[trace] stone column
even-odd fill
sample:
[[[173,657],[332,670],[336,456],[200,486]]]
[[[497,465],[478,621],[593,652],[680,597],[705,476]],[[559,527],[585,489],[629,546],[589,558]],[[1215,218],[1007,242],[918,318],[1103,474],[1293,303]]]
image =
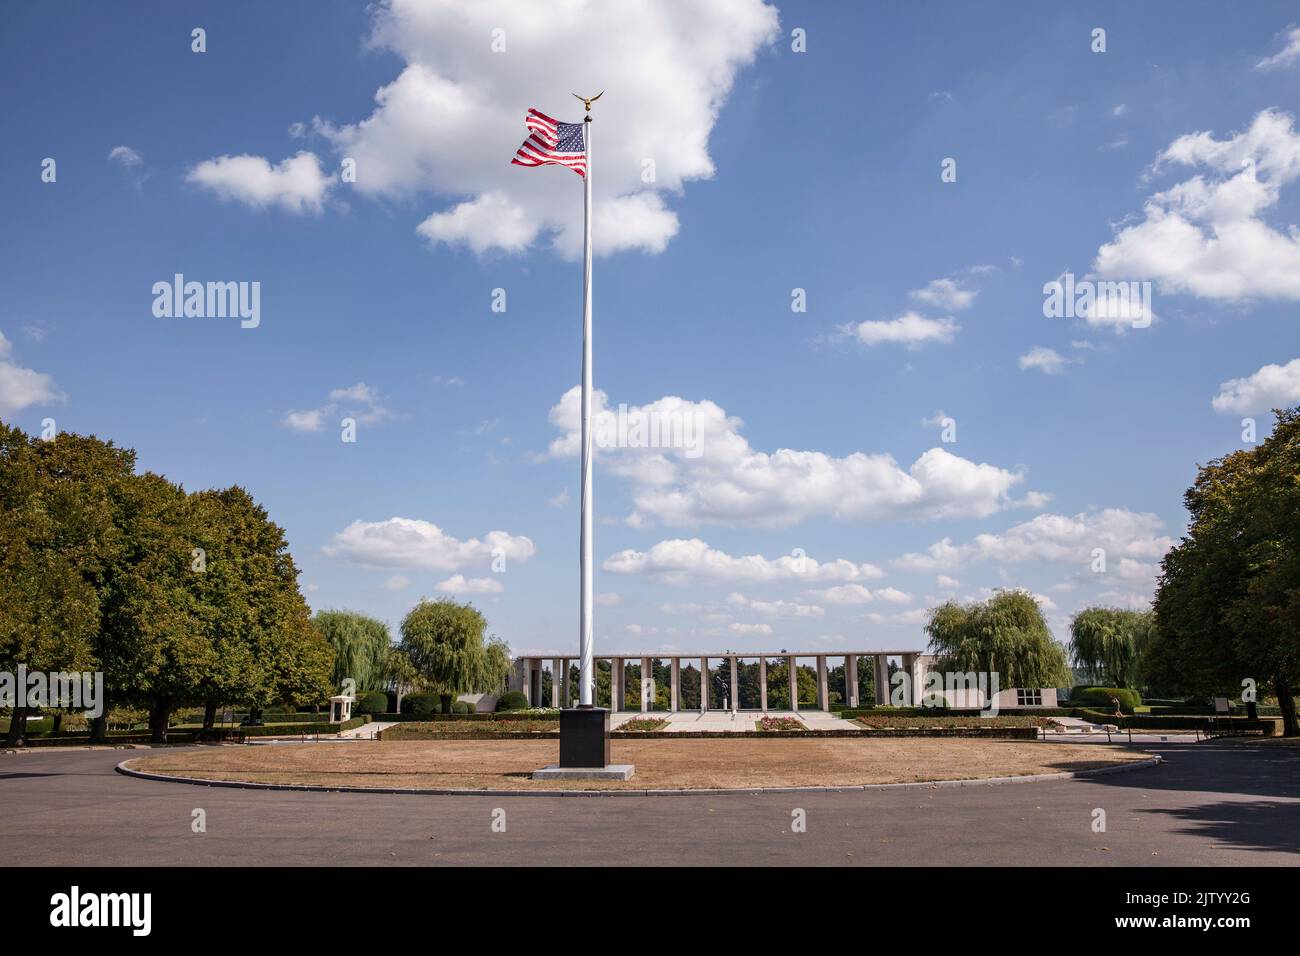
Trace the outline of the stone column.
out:
[[[562,707],[568,707],[570,699],[570,669],[568,659],[561,659],[560,661],[562,672],[561,695]]]
[[[797,674],[796,661],[796,657],[787,657],[788,682],[789,680],[791,710],[795,712],[799,711]]]
[[[879,706],[889,705],[889,674],[887,658],[884,654],[877,654],[874,659],[875,663],[875,703]]]
[[[557,708],[563,706],[561,702],[561,694],[562,690],[561,683],[561,661],[558,657],[552,660],[552,697],[551,706]]]
[[[822,711],[829,711],[829,698],[828,683],[827,660],[825,655],[820,655],[816,658],[817,664],[818,696],[819,706]]]
[[[767,671],[766,656],[760,658],[759,663],[760,697],[760,708],[763,713],[767,713],[768,705],[767,678]]]
[[[529,658],[522,658],[522,691],[528,701],[529,707],[534,706],[532,687],[533,660]]]
[[[670,712],[678,712],[680,704],[680,658],[672,658],[670,662]]]
[[[733,715],[738,709],[738,659],[735,655],[730,658],[730,686],[731,708]]]
[[[856,655],[846,655],[844,664],[845,684],[845,701],[847,706],[851,708],[858,708],[858,698],[857,659]]]
[[[619,712],[622,708],[623,684],[623,658],[611,658],[611,667],[610,707],[612,712]]]
[[[707,713],[709,692],[708,686],[709,684],[708,658],[700,658],[700,705],[702,713]]]
[[[920,688],[916,685],[915,664],[915,654],[904,654],[902,658],[902,670],[907,675],[909,683],[904,684],[906,706],[918,706]]]
[[[651,705],[655,692],[654,680],[652,674],[650,658],[644,657],[641,660],[641,688],[640,695],[642,712],[647,712],[651,710]]]

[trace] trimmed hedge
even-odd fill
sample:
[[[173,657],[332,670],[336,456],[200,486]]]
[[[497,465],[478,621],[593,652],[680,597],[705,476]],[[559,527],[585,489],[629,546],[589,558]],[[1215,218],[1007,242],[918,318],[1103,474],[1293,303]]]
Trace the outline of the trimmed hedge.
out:
[[[402,713],[418,716],[424,716],[438,714],[441,710],[441,702],[440,695],[426,692],[407,694],[402,701]]]
[[[1172,716],[1128,715],[1118,718],[1112,714],[1081,708],[1073,711],[1073,716],[1094,723],[1115,725],[1122,729],[1145,730],[1200,730],[1204,732],[1229,726],[1232,730],[1253,731],[1264,730],[1265,721],[1252,721],[1245,717],[1221,718],[1193,716]]]
[[[472,712],[470,706],[466,701],[455,700],[452,704],[452,715],[466,715]]]
[[[374,716],[374,720],[388,722],[488,721],[503,721],[548,719],[559,720],[559,711],[554,709],[499,712],[494,713],[472,711],[449,714],[433,714],[423,715],[406,713],[398,714],[383,714]]]
[[[1071,689],[1068,703],[1073,706],[1094,707],[1113,709],[1112,699],[1117,699],[1124,711],[1131,714],[1143,701],[1137,691],[1125,688],[1098,687],[1092,686],[1078,686]]]
[[[238,730],[248,737],[314,735],[319,734],[324,735],[354,729],[372,721],[369,714],[355,717],[341,724],[326,723],[295,724],[291,727],[270,725],[242,727]]]
[[[1217,716],[1216,712],[1213,707],[1202,705],[1191,706],[1187,705],[1178,705],[1174,706],[1150,706],[1149,713],[1153,716]],[[1280,707],[1276,705],[1257,705],[1257,714],[1261,716],[1281,716]],[[1246,705],[1238,702],[1232,702],[1231,707],[1235,715],[1244,715],[1246,710]]]
[[[526,696],[520,691],[508,691],[497,700],[496,707],[497,712],[523,710],[529,708],[529,702]]]
[[[921,718],[930,717],[978,717],[987,712],[976,709],[966,708],[894,707],[890,706],[847,709],[838,712],[838,716],[848,719],[867,716],[891,716]],[[1075,709],[1062,707],[1050,708],[1003,707],[998,710],[998,716],[1033,716],[1044,717],[1075,716]]]
[[[381,692],[369,692],[363,694],[357,702],[356,710],[357,714],[381,714],[389,709],[388,695]]]

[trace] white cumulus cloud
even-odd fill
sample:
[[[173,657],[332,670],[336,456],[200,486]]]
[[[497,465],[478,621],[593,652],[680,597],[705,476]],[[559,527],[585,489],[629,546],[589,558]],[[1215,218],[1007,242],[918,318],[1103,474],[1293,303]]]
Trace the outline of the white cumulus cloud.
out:
[[[922,302],[940,309],[954,311],[970,308],[979,291],[964,287],[959,280],[948,278],[941,278],[930,281],[925,288],[911,291],[910,296]]]
[[[13,345],[4,335],[0,332],[0,415],[7,416],[33,406],[42,405],[63,401],[65,397],[54,381],[51,375],[22,366],[13,360]]]
[[[482,577],[466,579],[462,574],[456,574],[434,585],[436,591],[455,595],[472,594],[484,594],[499,593],[504,591],[504,586],[500,581],[490,578]]]
[[[1060,373],[1067,363],[1066,359],[1053,349],[1045,347],[1036,346],[1020,356],[1018,362],[1021,369],[1036,369],[1050,375]]]
[[[534,554],[535,546],[529,538],[510,534],[504,531],[492,531],[480,538],[459,540],[432,523],[418,519],[394,517],[378,522],[355,521],[339,532],[323,550],[325,555],[365,566],[431,569],[437,571],[454,571],[473,566],[487,566],[497,557],[523,562]]]
[[[571,93],[597,94],[608,83],[603,99],[593,107],[594,244],[598,255],[626,249],[660,252],[679,229],[678,216],[666,203],[691,181],[713,177],[716,169],[707,149],[710,134],[739,74],[778,33],[778,11],[762,0],[680,0],[666,5],[623,0],[521,3],[516,0],[389,0],[376,6],[369,46],[394,54],[401,62],[400,72],[376,92],[373,112],[352,122],[314,118],[310,129],[340,156],[355,160],[357,193],[383,199],[431,193],[445,203],[421,223],[417,232],[432,243],[462,244],[480,254],[494,249],[513,254],[545,242],[569,258],[582,254],[581,179],[562,167],[522,168],[508,162],[527,134],[523,115],[532,106],[564,122],[579,122],[584,109]]]
[[[1300,176],[1300,138],[1291,115],[1272,109],[1258,113],[1247,130],[1218,140],[1208,130],[1179,137],[1155,160],[1152,175],[1172,166],[1196,168],[1197,174],[1147,198],[1141,221],[1121,227],[1111,242],[1099,248],[1093,270],[1103,278],[1156,280],[1164,293],[1186,293],[1211,300],[1236,301],[1253,298],[1300,300],[1300,232],[1293,226],[1285,233],[1265,221],[1263,215],[1278,204],[1282,189]]]
[[[303,151],[274,165],[263,157],[248,155],[225,155],[201,162],[188,171],[186,180],[211,190],[223,199],[237,201],[254,208],[260,209],[278,206],[293,213],[320,212],[335,176],[325,173],[316,154]]]
[[[1283,35],[1284,45],[1282,50],[1257,62],[1254,68],[1262,71],[1285,68],[1300,62],[1300,27],[1292,27]]]
[[[1163,522],[1154,514],[1133,512],[1126,509],[1110,508],[1073,515],[1043,514],[998,533],[979,534],[966,544],[957,545],[945,537],[924,552],[906,554],[890,563],[900,570],[927,573],[951,570],[976,561],[990,561],[1006,564],[1033,562],[1088,565],[1092,562],[1094,549],[1103,548],[1109,570],[1117,570],[1124,559],[1135,561],[1159,559],[1175,542],[1163,533]]]
[[[830,604],[843,605],[862,604],[883,601],[890,603],[907,603],[911,601],[911,595],[898,589],[891,587],[873,590],[859,584],[844,584],[818,591],[808,592],[809,596],[815,597]]]
[[[727,596],[727,602],[730,606],[746,610],[767,617],[794,618],[819,618],[825,615],[824,607],[783,600],[767,601],[753,599],[739,593],[733,592]]]
[[[603,570],[623,574],[642,574],[659,583],[686,584],[701,582],[734,582],[738,583],[848,581],[876,578],[884,573],[877,567],[869,564],[858,564],[845,559],[821,562],[808,555],[793,555],[770,559],[758,554],[735,556],[711,547],[701,539],[671,539],[658,542],[647,551],[627,549],[612,555],[603,562]]]
[[[883,344],[902,344],[914,349],[927,342],[950,343],[961,328],[952,318],[929,318],[915,312],[908,312],[892,320],[868,320],[854,325],[842,326],[840,331],[853,337],[859,342],[868,346]]]
[[[1270,364],[1263,366],[1250,376],[1227,381],[1221,384],[1219,393],[1212,399],[1212,406],[1216,412],[1231,414],[1253,414],[1275,408],[1290,407],[1300,402],[1300,359],[1294,359],[1284,365]]]
[[[628,406],[627,414],[654,414],[658,421],[676,420],[691,423],[694,454],[689,447],[597,448],[604,470],[632,483],[633,510],[626,520],[635,527],[657,522],[678,527],[712,522],[782,527],[812,517],[826,516],[840,520],[925,519],[984,517],[1024,502],[1011,499],[1011,489],[1025,479],[1022,473],[964,459],[938,447],[926,451],[905,469],[890,455],[857,452],[839,457],[816,451],[779,448],[771,453],[754,450],[740,432],[744,423],[711,401],[692,402],[678,397],[666,397],[643,406]],[[580,389],[574,387],[550,410],[550,421],[562,434],[550,444],[550,456],[577,456],[580,443]],[[608,414],[608,397],[599,390],[593,395],[593,414]],[[1042,503],[1043,497],[1030,493],[1028,504]]]

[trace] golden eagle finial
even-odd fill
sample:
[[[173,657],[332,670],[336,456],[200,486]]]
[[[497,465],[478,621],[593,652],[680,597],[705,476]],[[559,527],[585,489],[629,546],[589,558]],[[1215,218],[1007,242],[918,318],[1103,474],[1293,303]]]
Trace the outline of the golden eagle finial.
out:
[[[597,100],[602,96],[604,91],[603,90],[594,97],[587,98],[575,93],[574,96],[584,102],[585,110],[589,113],[591,109],[591,104]]]

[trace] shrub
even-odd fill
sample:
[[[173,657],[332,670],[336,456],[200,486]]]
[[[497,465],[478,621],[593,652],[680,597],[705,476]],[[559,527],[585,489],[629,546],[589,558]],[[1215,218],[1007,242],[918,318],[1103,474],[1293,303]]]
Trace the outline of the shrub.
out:
[[[417,693],[405,695],[402,704],[404,713],[427,716],[439,713],[441,705],[439,694],[431,693]]]
[[[378,714],[387,712],[388,704],[388,698],[386,694],[381,692],[367,692],[361,694],[356,704],[356,712],[360,714]]]
[[[452,703],[452,714],[467,714],[472,711],[468,702],[458,700]]]
[[[1130,714],[1142,703],[1140,695],[1136,691],[1125,688],[1117,688],[1080,686],[1072,689],[1070,696],[1070,705],[1077,706],[1099,707],[1113,712],[1112,698],[1118,699],[1122,709]]]
[[[527,698],[521,691],[508,691],[498,699],[496,706],[496,711],[506,711],[527,709],[529,705]]]

